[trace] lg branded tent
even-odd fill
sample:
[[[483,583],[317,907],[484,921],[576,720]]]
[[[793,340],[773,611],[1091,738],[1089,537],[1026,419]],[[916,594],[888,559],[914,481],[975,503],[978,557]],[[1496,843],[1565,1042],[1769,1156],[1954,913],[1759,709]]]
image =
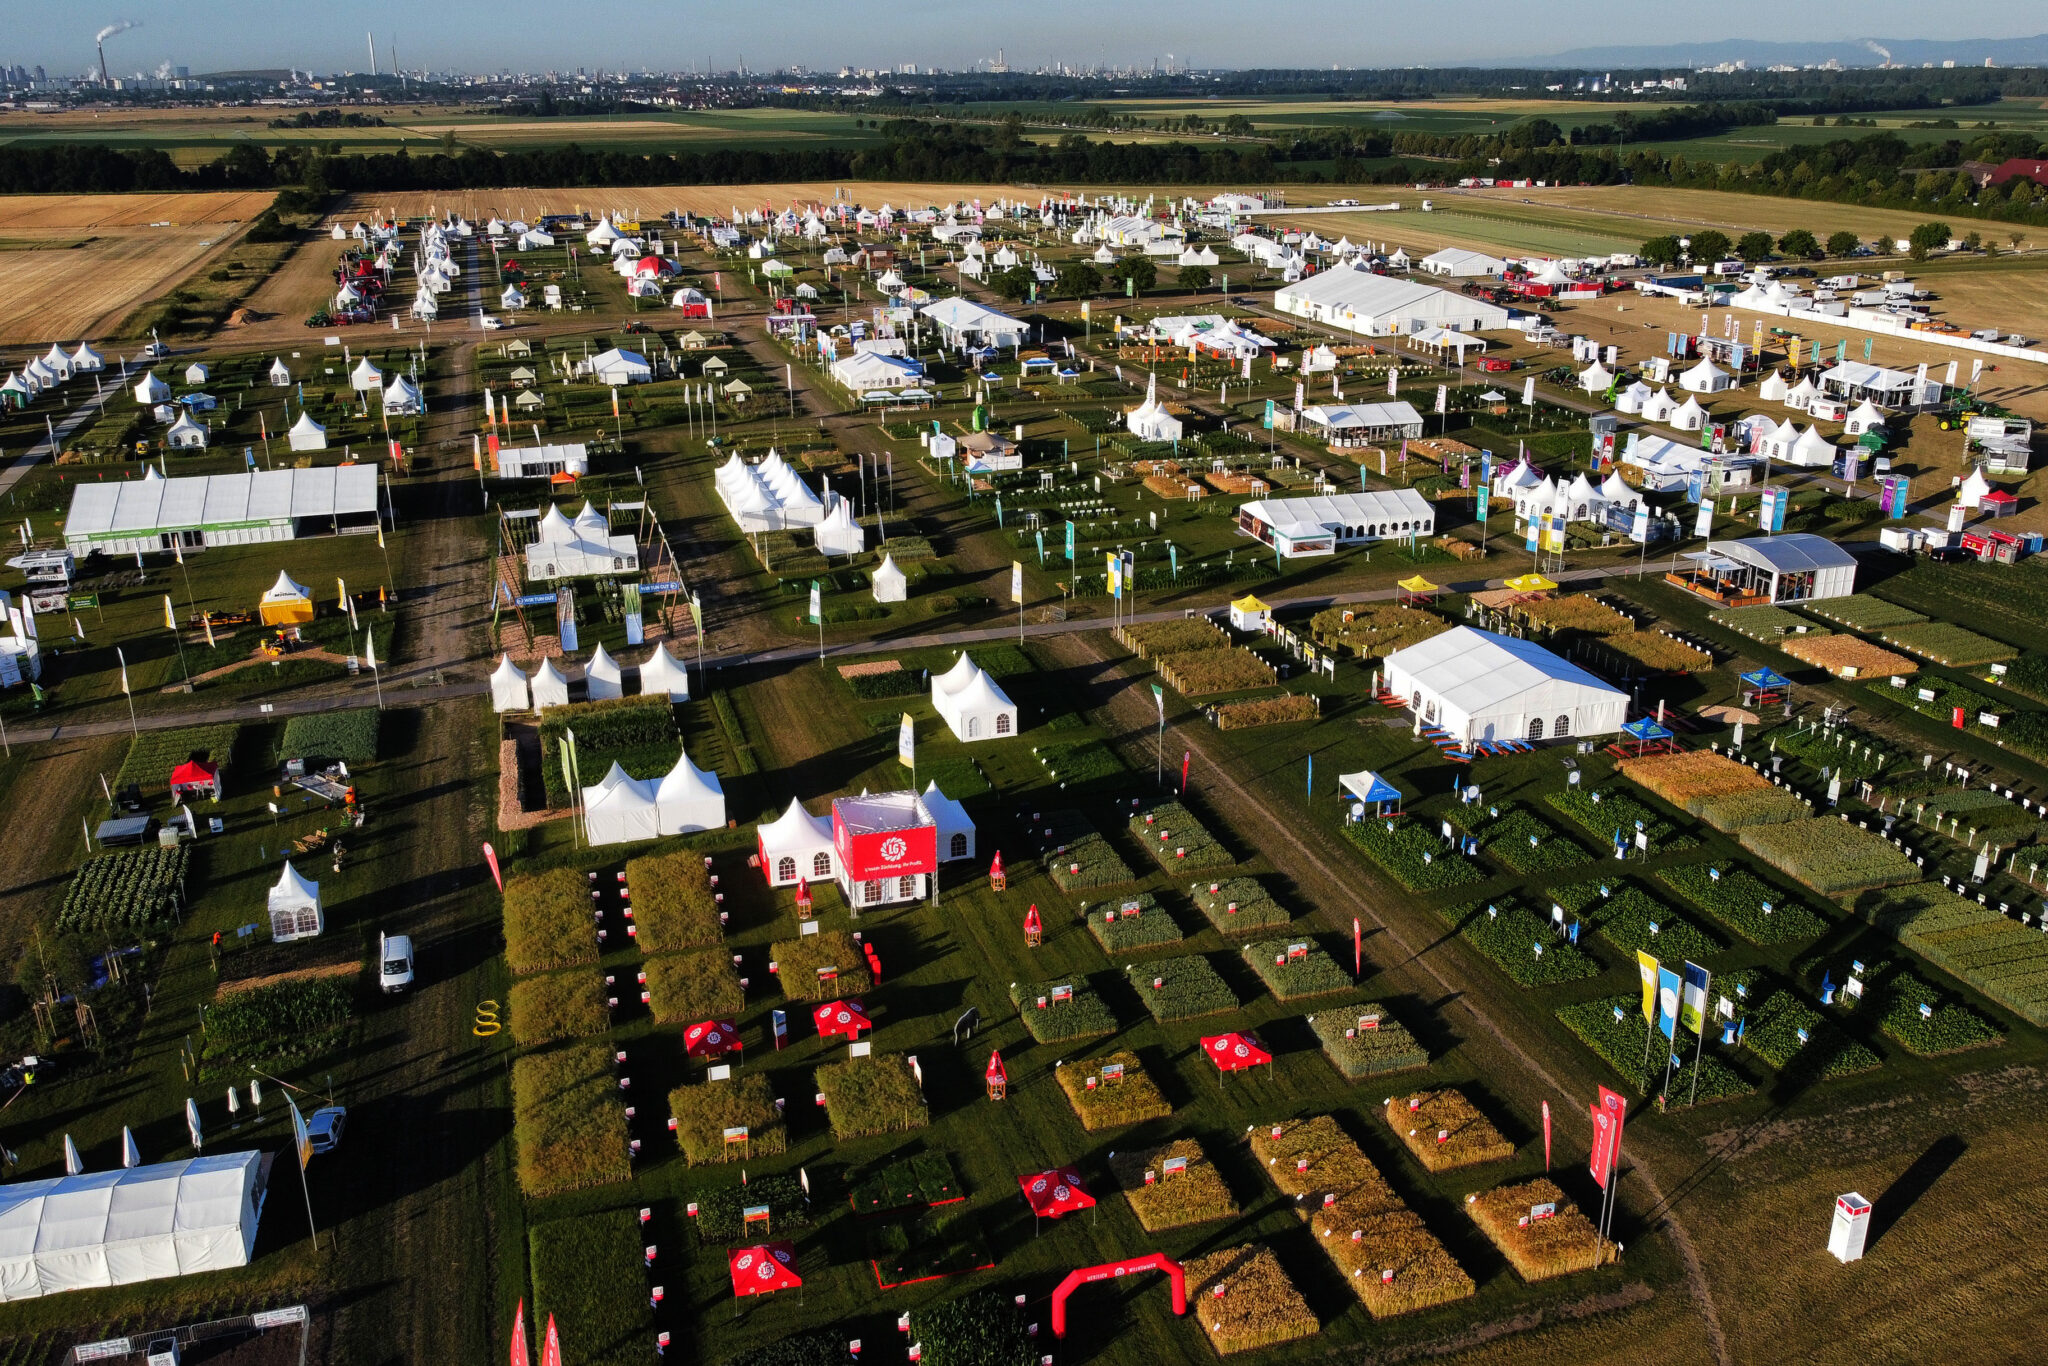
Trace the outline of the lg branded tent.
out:
[[[498,713],[527,711],[532,705],[527,675],[511,660],[509,653],[501,656],[501,661],[490,677],[493,710]]]
[[[971,672],[955,689],[942,691],[935,679],[933,700],[935,708],[960,740],[970,742],[1015,735],[1017,727],[1017,707],[984,670],[970,664]]]
[[[686,1027],[684,1040],[686,1057],[692,1059],[713,1059],[744,1050],[735,1020],[724,1019],[698,1022]]]
[[[592,701],[622,697],[622,670],[601,643],[586,667],[585,676],[587,697]]]
[[[871,586],[874,600],[878,602],[901,602],[907,600],[907,576],[895,563],[892,556],[885,553],[884,561],[871,575]]]
[[[1096,1199],[1085,1190],[1078,1172],[1071,1167],[1021,1175],[1017,1178],[1020,1189],[1034,1216],[1056,1220],[1068,1214],[1091,1208],[1096,1204]]]
[[[660,834],[657,808],[650,784],[632,777],[615,761],[603,780],[597,785],[583,789],[586,829],[590,843],[596,845],[620,843],[657,838]]]
[[[288,573],[281,571],[274,585],[264,593],[259,605],[259,618],[264,625],[293,625],[313,621],[315,613],[314,604],[307,589],[291,580]]]
[[[267,1164],[262,1153],[240,1152],[197,1157],[181,1161],[0,1186],[0,1303],[71,1290],[119,1285],[247,1265],[255,1241]]]
[[[873,1022],[866,1014],[863,1004],[858,1001],[836,1001],[822,1004],[814,1009],[814,1025],[820,1038],[842,1036],[851,1041],[857,1040],[862,1032],[873,1029]]]
[[[1234,1032],[1219,1036],[1204,1037],[1201,1041],[1203,1052],[1219,1071],[1236,1071],[1271,1064],[1272,1058],[1269,1050],[1253,1035],[1241,1032]]]
[[[267,904],[273,940],[283,942],[319,935],[325,926],[318,884],[307,880],[287,861],[283,866],[279,880],[268,892]]]
[[[976,828],[961,803],[946,796],[934,781],[929,782],[922,799],[936,826],[938,858],[941,862],[975,858]]]
[[[716,773],[696,769],[684,752],[668,774],[661,779],[655,791],[658,830],[662,835],[670,835],[722,828],[726,822],[726,802]]]
[[[289,448],[294,451],[319,451],[327,448],[325,427],[313,419],[303,410],[288,432]]]
[[[735,1297],[743,1297],[802,1287],[803,1283],[795,1268],[794,1243],[785,1240],[729,1251],[729,1269]]]
[[[530,680],[530,687],[533,708],[537,711],[550,706],[567,705],[569,701],[568,679],[555,664],[552,658],[544,658]]]
[[[757,827],[757,855],[766,880],[772,886],[792,886],[803,880],[824,880],[835,876],[834,834],[828,820],[810,815],[794,798],[781,818]]]
[[[689,684],[686,668],[670,655],[665,644],[657,644],[654,651],[639,668],[640,695],[667,694],[671,701],[686,701],[689,697]]]
[[[1383,666],[1386,690],[1406,700],[1421,721],[1439,728],[1462,743],[1591,736],[1614,733],[1625,723],[1630,696],[1535,643],[1462,626],[1386,656]]]

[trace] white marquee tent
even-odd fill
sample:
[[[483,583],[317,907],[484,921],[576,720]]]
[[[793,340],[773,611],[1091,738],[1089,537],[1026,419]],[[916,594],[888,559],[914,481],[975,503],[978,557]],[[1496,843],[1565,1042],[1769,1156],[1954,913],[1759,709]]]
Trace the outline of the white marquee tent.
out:
[[[974,858],[976,854],[976,827],[961,803],[945,795],[933,779],[922,795],[922,800],[936,827],[938,860],[943,862]]]
[[[862,554],[866,548],[866,528],[854,520],[851,502],[839,497],[815,530],[816,549],[823,556]]]
[[[616,760],[599,784],[583,788],[582,794],[586,832],[591,845],[611,844],[656,838],[660,835],[658,809],[651,781],[632,778]]]
[[[884,560],[871,576],[871,586],[874,599],[878,602],[901,602],[907,600],[907,576],[895,563],[892,556],[885,553]]]
[[[959,740],[970,742],[998,738],[1016,734],[1018,717],[1016,706],[985,671],[970,661],[964,652],[955,666],[946,674],[932,679],[934,708]]]
[[[550,706],[567,705],[569,701],[568,679],[555,664],[552,658],[545,658],[531,677],[530,684],[533,709],[537,711]]]
[[[586,697],[592,701],[616,698],[623,696],[622,669],[600,643],[585,669]]]
[[[279,880],[268,892],[267,905],[273,941],[282,942],[319,935],[325,926],[318,884],[308,880],[287,861],[283,866]]]
[[[134,385],[134,396],[138,404],[149,406],[167,401],[171,395],[170,386],[158,377],[154,371],[150,371]]]
[[[812,816],[793,798],[788,808],[776,821],[760,824],[757,829],[757,853],[764,876],[771,887],[793,886],[801,879],[813,883],[831,879],[835,875],[836,861],[832,828],[829,819]]]
[[[717,773],[698,770],[682,752],[671,771],[661,779],[655,790],[659,834],[672,835],[723,827],[726,822],[726,802]]]
[[[1536,643],[1462,626],[1391,654],[1384,659],[1384,687],[1407,700],[1422,722],[1436,725],[1462,742],[1598,736],[1618,731],[1627,718],[1630,696]]]
[[[657,644],[652,654],[639,667],[640,695],[666,693],[672,701],[686,701],[690,696],[687,669],[670,654],[665,644]]]
[[[312,419],[309,413],[303,410],[287,433],[289,446],[292,451],[317,451],[327,449],[326,431],[323,425]]]
[[[256,1239],[268,1172],[263,1154],[252,1151],[200,1156],[181,1161],[0,1186],[0,1303],[71,1290],[119,1285],[247,1265]]]
[[[490,677],[493,710],[498,713],[527,711],[532,705],[527,675],[511,659],[508,652],[501,657],[501,661]]]

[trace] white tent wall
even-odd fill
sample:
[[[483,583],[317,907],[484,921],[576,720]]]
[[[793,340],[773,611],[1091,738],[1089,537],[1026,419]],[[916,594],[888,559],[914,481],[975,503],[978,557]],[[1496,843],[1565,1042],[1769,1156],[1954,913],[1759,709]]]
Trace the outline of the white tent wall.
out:
[[[174,1162],[0,1186],[0,1303],[72,1290],[112,1286],[247,1265],[257,1236],[264,1170],[264,1155],[254,1151],[201,1156]]]
[[[1466,742],[1590,737],[1618,731],[1626,719],[1630,696],[1536,644],[1459,626],[1442,635],[1388,655],[1383,664],[1386,688],[1419,710],[1423,720]]]

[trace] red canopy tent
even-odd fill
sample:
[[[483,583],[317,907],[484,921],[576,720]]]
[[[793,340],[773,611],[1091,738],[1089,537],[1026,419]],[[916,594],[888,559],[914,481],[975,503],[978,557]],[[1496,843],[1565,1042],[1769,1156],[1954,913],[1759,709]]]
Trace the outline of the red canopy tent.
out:
[[[174,801],[186,795],[206,796],[218,800],[222,794],[219,765],[202,760],[191,759],[173,768],[169,782],[171,796]]]
[[[1017,1180],[1025,1199],[1035,1216],[1058,1220],[1067,1214],[1094,1207],[1097,1201],[1083,1189],[1078,1172],[1069,1168],[1020,1175]]]
[[[685,1032],[685,1056],[692,1059],[711,1059],[742,1050],[743,1046],[734,1020],[711,1020],[689,1025]]]
[[[1234,1032],[1218,1036],[1204,1037],[1201,1041],[1203,1051],[1220,1071],[1238,1071],[1261,1065],[1271,1065],[1272,1055],[1255,1036],[1247,1033]]]
[[[862,1032],[873,1028],[873,1022],[865,1013],[864,1007],[860,1001],[828,1002],[814,1009],[814,1022],[821,1039],[843,1034],[849,1041],[857,1040]]]
[[[794,1243],[785,1239],[749,1247],[729,1250],[729,1269],[735,1296],[743,1297],[802,1287],[803,1281],[794,1268]]]

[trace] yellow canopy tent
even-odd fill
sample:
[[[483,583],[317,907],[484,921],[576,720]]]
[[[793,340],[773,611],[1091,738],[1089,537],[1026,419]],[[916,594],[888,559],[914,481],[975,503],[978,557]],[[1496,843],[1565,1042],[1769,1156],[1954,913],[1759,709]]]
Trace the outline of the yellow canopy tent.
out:
[[[1505,580],[1504,586],[1516,592],[1525,593],[1552,592],[1557,590],[1558,584],[1537,573],[1532,572],[1517,577]]]
[[[288,574],[281,571],[275,584],[263,594],[259,607],[259,618],[265,626],[302,624],[315,620],[315,606],[307,589],[291,580]]]
[[[1230,602],[1229,617],[1233,629],[1249,632],[1264,631],[1270,619],[1270,607],[1252,594]]]
[[[1439,591],[1439,586],[1433,583],[1420,573],[1408,579],[1399,581],[1397,585],[1402,591],[1401,602],[1405,604],[1411,600],[1423,598]]]

